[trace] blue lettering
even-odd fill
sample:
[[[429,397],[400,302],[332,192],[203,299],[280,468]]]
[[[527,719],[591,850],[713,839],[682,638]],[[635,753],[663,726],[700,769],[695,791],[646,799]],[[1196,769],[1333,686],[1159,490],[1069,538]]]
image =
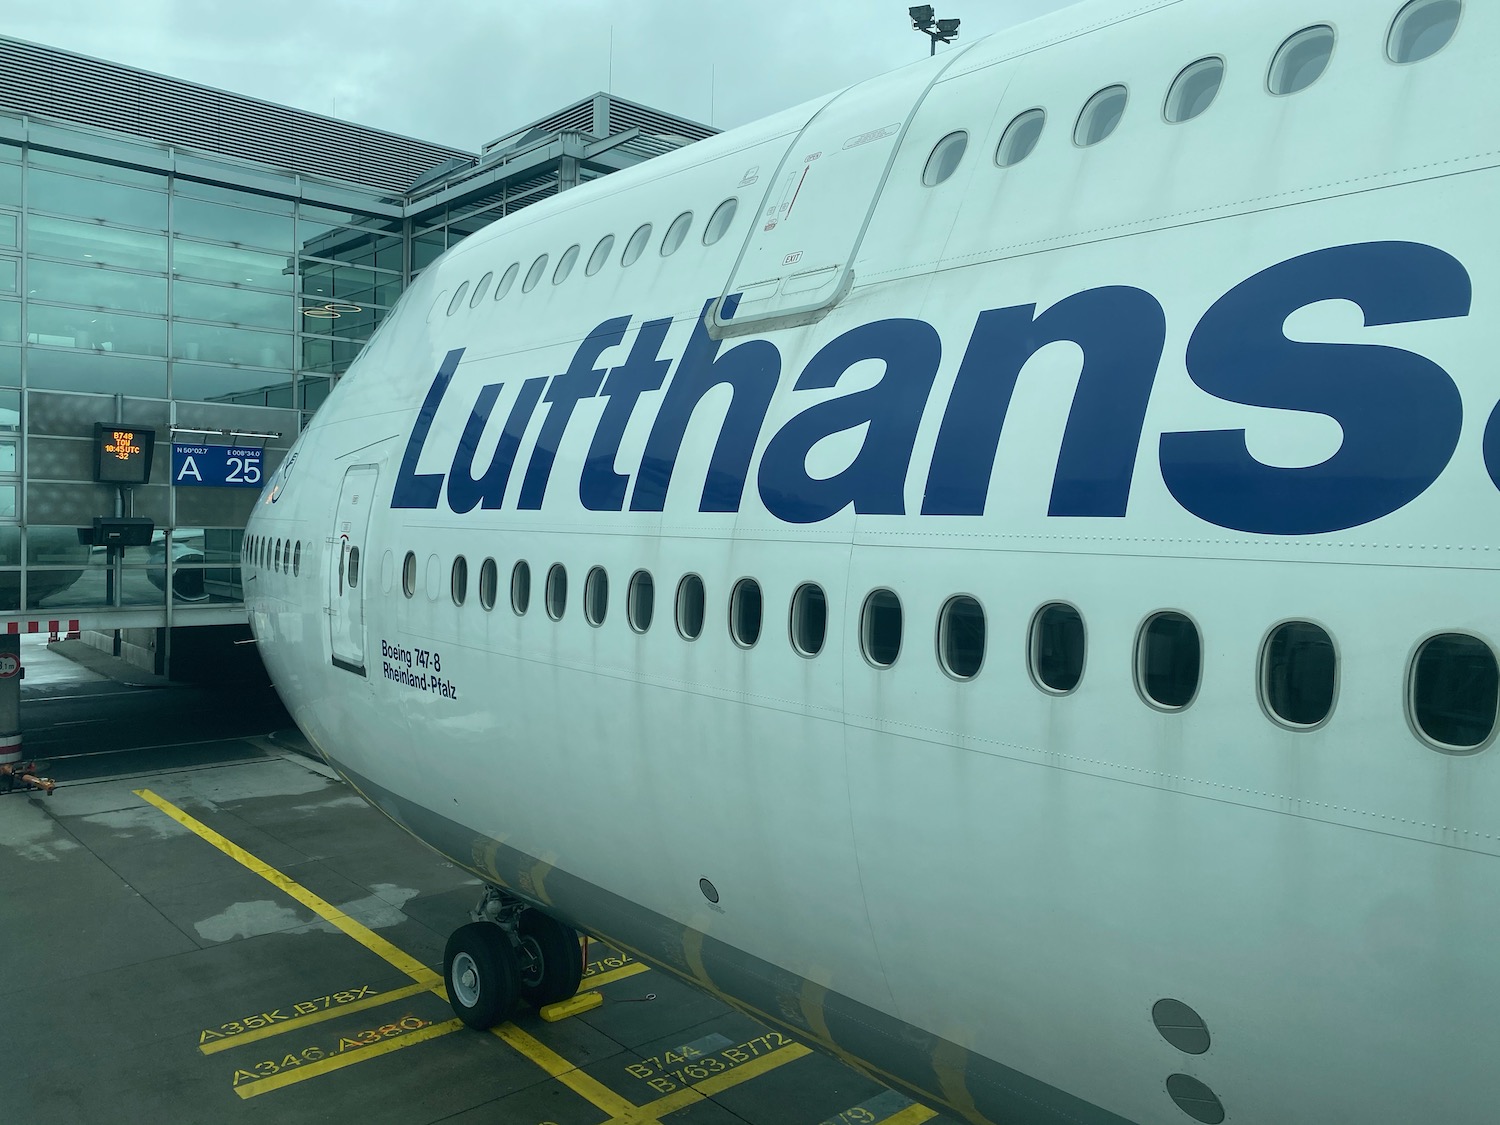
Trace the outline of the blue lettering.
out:
[[[1188,373],[1199,387],[1221,399],[1256,406],[1325,414],[1343,427],[1342,448],[1324,463],[1304,468],[1267,467],[1249,455],[1244,429],[1166,433],[1160,438],[1160,463],[1166,487],[1183,507],[1210,523],[1246,532],[1275,535],[1310,535],[1346,529],[1387,516],[1424,492],[1445,469],[1458,443],[1463,408],[1457,387],[1441,367],[1420,355],[1384,346],[1293,342],[1282,330],[1289,315],[1314,302],[1341,299],[1357,303],[1370,327],[1466,316],[1473,296],[1470,279],[1460,262],[1432,246],[1381,241],[1313,252],[1268,268],[1234,288],[1209,309],[1193,333],[1187,352]]]
[[[935,329],[924,321],[893,318],[856,327],[825,345],[806,366],[795,385],[796,390],[833,388],[851,366],[871,359],[884,362],[882,377],[873,387],[814,405],[790,420],[769,442],[761,461],[758,478],[760,497],[770,512],[783,521],[804,524],[826,519],[852,504],[859,514],[903,514],[905,481],[916,436],[941,358],[941,341]],[[813,478],[807,472],[806,459],[813,446],[826,437],[866,425],[859,452],[848,467],[828,479]]]
[[[482,388],[464,429],[449,472],[447,491],[447,504],[455,513],[466,513],[478,505],[487,511],[501,508],[520,443],[547,380],[544,376],[525,380],[508,416],[489,466],[480,478],[473,477],[473,458],[503,384],[491,384]]]
[[[1487,470],[1493,483],[1500,489],[1500,405],[1496,406],[1487,424],[1483,439],[1483,454]]]
[[[1083,351],[1083,363],[1056,465],[1049,516],[1123,517],[1126,513],[1143,422],[1164,346],[1166,313],[1152,295],[1132,287],[1103,287],[1067,297],[1038,316],[1034,304],[983,312],[978,319],[950,394],[929,471],[922,512],[928,515],[983,515],[1000,436],[1019,375],[1034,355],[1049,345],[1070,341]]]
[[[733,395],[712,456],[700,500],[700,512],[738,512],[753,450],[780,376],[781,356],[775,345],[763,339],[744,342],[719,355],[720,342],[710,338],[704,319],[711,301],[706,303],[666,392],[649,435],[630,505],[632,511],[663,511],[672,475],[692,414],[704,397],[718,385],[728,385]]]
[[[551,470],[568,423],[578,402],[597,395],[605,371],[593,367],[602,352],[620,343],[631,318],[626,316],[603,322],[590,332],[579,347],[565,372],[553,379],[545,397],[550,407],[533,450],[522,485],[518,507],[523,510],[541,509]]]
[[[584,508],[595,511],[620,511],[623,507],[629,477],[615,472],[615,461],[629,420],[641,395],[660,388],[671,365],[670,360],[660,358],[660,350],[672,322],[671,317],[643,323],[624,365],[612,368],[600,392],[609,402],[598,424],[580,477],[579,494]]]
[[[462,347],[447,353],[425,398],[408,441],[393,491],[391,508],[433,509],[437,507],[443,484],[443,474],[416,474],[416,469],[433,420],[464,352]]]

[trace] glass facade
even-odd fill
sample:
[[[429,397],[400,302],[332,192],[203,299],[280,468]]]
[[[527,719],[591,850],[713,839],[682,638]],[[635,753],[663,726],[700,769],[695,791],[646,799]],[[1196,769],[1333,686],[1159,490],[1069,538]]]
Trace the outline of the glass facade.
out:
[[[171,480],[172,439],[229,444],[234,436],[261,433],[267,476],[417,274],[451,246],[504,215],[662,151],[659,141],[624,141],[597,158],[585,156],[584,132],[610,137],[646,129],[654,137],[708,135],[702,127],[598,95],[496,142],[477,158],[387,134],[348,138],[351,125],[241,99],[248,115],[231,138],[222,120],[199,121],[197,97],[163,92],[171,114],[140,116],[143,137],[122,134],[88,99],[51,100],[47,89],[1,77],[0,144],[0,614],[59,617],[115,609],[110,621],[167,625],[229,620],[242,603],[239,566],[243,527],[258,491],[177,485]],[[97,421],[153,427],[158,437],[150,481],[127,492],[92,481],[92,430]],[[117,559],[79,542],[78,529],[118,513],[152,518],[157,528],[151,545],[126,549]],[[77,76],[102,103],[119,96],[95,65]],[[39,60],[60,73],[79,64],[70,56],[35,46]],[[514,264],[493,285],[501,293],[521,279]],[[378,188],[330,178],[347,168]],[[582,252],[575,246],[556,267],[560,277]],[[539,128],[557,138],[554,147],[533,144]],[[220,143],[236,157],[206,153]]]
[[[172,607],[188,622],[195,607],[241,603],[238,549],[255,490],[173,488],[170,481],[172,427],[280,434],[265,441],[268,473],[399,296],[407,280],[406,222],[397,203],[372,191],[365,198],[347,186],[172,150],[167,146],[0,114],[0,612],[37,611],[54,614],[110,607]],[[79,545],[77,530],[97,515],[117,515],[116,493],[90,479],[91,422],[119,420],[122,411],[158,431],[152,482],[132,492],[133,513],[157,520],[153,544],[124,551],[119,565],[110,566],[102,549]]]

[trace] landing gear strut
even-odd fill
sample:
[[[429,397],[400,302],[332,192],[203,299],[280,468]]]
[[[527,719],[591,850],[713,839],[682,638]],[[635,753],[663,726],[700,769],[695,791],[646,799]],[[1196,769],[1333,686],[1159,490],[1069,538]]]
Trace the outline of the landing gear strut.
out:
[[[581,982],[583,967],[578,935],[573,929],[496,888],[486,887],[469,923],[454,932],[447,943],[444,960],[445,983],[454,1012],[468,1026],[484,1031],[507,1018],[520,998],[539,1008],[574,996]]]

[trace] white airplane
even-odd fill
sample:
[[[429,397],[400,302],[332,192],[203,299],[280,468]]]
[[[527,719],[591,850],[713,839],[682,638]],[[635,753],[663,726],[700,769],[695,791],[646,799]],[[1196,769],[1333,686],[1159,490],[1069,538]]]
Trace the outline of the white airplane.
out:
[[[570,191],[475,233],[422,273],[274,475],[247,529],[247,601],[268,669],[306,735],[370,802],[488,886],[475,920],[455,931],[444,966],[456,1011],[477,1027],[578,987],[575,929],[597,935],[934,1105],[979,1122],[1492,1123],[1500,1097],[1500,757],[1496,757],[1500,450],[1496,140],[1500,6],[1486,0],[1106,0],[1080,5]]]

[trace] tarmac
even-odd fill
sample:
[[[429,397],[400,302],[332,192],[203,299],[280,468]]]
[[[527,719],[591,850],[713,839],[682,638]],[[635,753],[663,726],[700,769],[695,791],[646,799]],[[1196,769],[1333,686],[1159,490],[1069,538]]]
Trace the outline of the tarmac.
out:
[[[254,708],[158,680],[83,645],[26,646],[22,715],[44,715],[50,729],[28,729],[28,741],[46,741],[58,792],[0,795],[0,1006],[10,1048],[0,1124],[73,1125],[77,1122],[320,1122],[599,1125],[602,1121],[788,1125],[912,1125],[949,1120],[713,998],[598,942],[589,943],[585,990],[602,996],[599,1006],[551,1023],[528,1009],[486,1034],[457,1022],[442,990],[441,961],[447,935],[467,920],[481,885],[369,807],[316,757],[259,685],[243,685]],[[134,740],[113,713],[140,718]],[[223,725],[236,714],[243,730],[226,736]]]

